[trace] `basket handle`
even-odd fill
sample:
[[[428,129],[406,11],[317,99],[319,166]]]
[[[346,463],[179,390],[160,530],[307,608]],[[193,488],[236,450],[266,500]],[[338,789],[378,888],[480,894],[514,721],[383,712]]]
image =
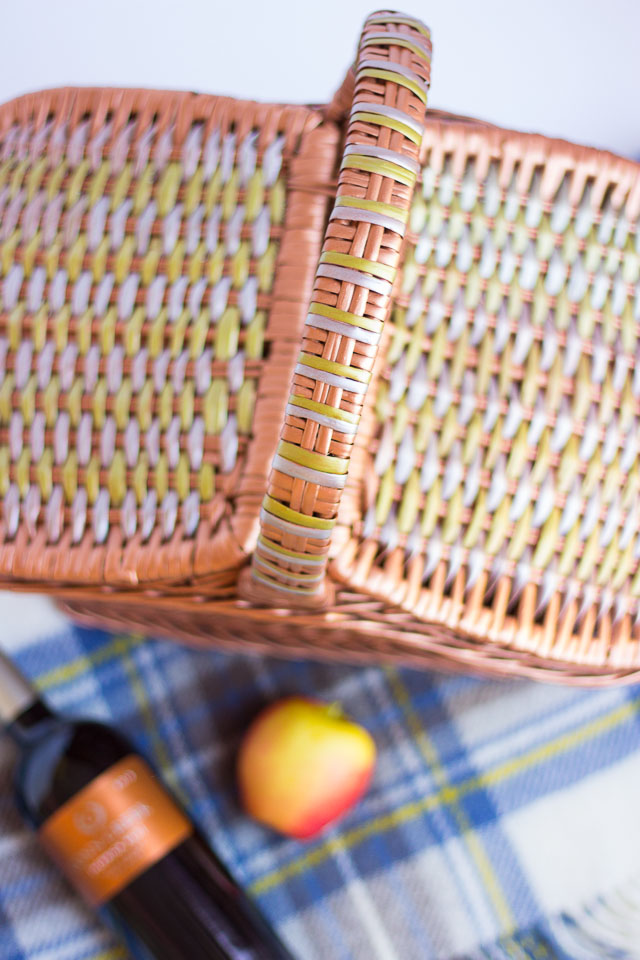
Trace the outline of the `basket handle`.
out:
[[[260,515],[260,532],[251,566],[240,582],[241,595],[254,602],[282,607],[320,607],[331,602],[325,575],[330,542],[349,465],[350,455],[384,323],[388,313],[412,196],[417,177],[424,125],[431,53],[430,32],[418,20],[385,10],[371,15],[364,24],[352,79],[345,83],[329,109],[337,116],[345,106],[345,92],[354,83],[336,199],[327,228],[283,425]]]

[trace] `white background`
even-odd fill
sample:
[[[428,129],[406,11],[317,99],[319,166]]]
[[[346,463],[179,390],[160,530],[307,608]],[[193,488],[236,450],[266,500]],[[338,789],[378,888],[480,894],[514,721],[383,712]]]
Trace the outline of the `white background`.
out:
[[[41,87],[65,85],[129,85],[184,89],[287,102],[322,102],[331,97],[353,55],[363,17],[384,3],[379,0],[91,0],[0,0],[0,101]],[[640,156],[640,0],[393,0],[404,10],[423,19],[432,29],[434,49],[431,105],[494,121],[502,125],[541,132]]]

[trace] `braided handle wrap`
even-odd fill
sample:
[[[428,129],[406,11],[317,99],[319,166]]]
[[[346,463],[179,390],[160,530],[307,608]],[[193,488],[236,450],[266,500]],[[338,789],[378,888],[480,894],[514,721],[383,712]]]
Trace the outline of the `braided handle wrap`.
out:
[[[417,20],[390,11],[372,14],[364,25],[355,66],[355,85],[336,197],[314,283],[314,289],[280,438],[260,516],[260,532],[250,572],[242,581],[245,598],[282,607],[321,606],[326,601],[325,572],[331,536],[346,480],[350,457],[385,318],[387,318],[411,201],[419,170],[419,157],[424,128],[431,50],[429,30]]]

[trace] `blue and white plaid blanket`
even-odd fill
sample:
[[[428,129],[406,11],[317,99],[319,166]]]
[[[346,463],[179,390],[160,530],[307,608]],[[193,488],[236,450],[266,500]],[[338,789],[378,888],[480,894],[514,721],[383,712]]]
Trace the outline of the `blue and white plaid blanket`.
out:
[[[253,894],[299,960],[479,960],[485,958],[557,958],[568,960],[640,957],[640,687],[584,692],[521,682],[496,682],[396,669],[351,668],[188,650],[176,645],[75,629],[53,616],[45,633],[28,600],[3,599],[0,609],[12,612],[15,629],[7,629],[2,643],[58,710],[107,720],[124,730],[159,770],[239,880]],[[371,731],[380,749],[377,772],[369,795],[334,829],[305,845],[282,838],[249,821],[239,808],[233,785],[233,764],[239,738],[252,716],[265,702],[293,692],[340,700],[351,714]],[[0,960],[120,960],[126,953],[66,886],[20,821],[11,798],[12,744],[0,740]]]

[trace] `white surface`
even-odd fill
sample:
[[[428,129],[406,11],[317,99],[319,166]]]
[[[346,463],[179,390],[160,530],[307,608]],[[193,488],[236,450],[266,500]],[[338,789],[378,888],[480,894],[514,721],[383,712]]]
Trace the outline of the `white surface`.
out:
[[[63,627],[65,620],[49,600],[43,597],[5,592],[0,592],[0,613],[1,617],[0,638],[0,648],[14,651],[33,641],[35,637],[57,632]]]
[[[5,0],[0,5],[2,28],[0,39],[0,102],[33,89],[70,84],[132,85],[186,89],[285,102],[324,102],[332,95],[353,55],[360,27],[366,14],[382,5],[373,0],[243,0]],[[640,156],[640,120],[636,104],[640,79],[640,3],[636,0],[543,0],[532,3],[516,0],[397,0],[399,6],[431,25],[434,44],[432,105],[512,126],[590,143],[634,156]]]

